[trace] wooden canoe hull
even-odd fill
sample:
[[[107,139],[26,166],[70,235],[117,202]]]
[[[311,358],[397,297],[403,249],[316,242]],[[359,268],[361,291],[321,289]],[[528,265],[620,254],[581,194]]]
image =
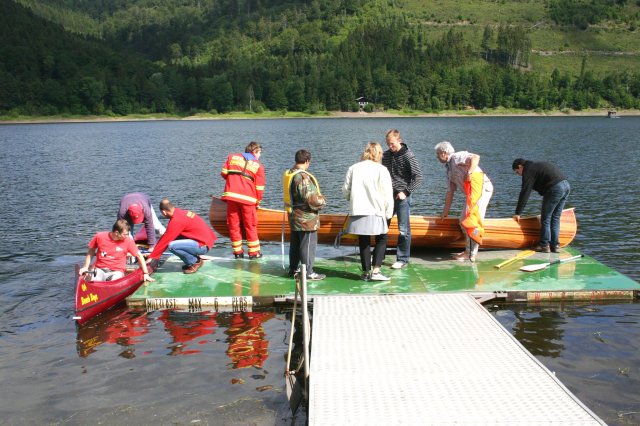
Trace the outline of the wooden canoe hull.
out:
[[[78,277],[76,285],[75,308],[75,315],[77,323],[81,325],[90,319],[114,306],[136,291],[144,282],[143,272],[141,268],[137,269],[118,280],[106,282],[92,281],[87,281],[85,276],[78,276],[79,267],[77,264],[75,270]],[[155,259],[147,264],[150,275],[156,267],[158,263]]]
[[[519,223],[510,218],[485,218],[484,225],[485,231],[482,248],[517,249],[532,247],[539,242],[540,216],[522,217]],[[412,215],[410,219],[411,227],[411,246],[418,248],[464,248],[465,242],[458,218],[442,218],[431,216],[418,216]],[[258,208],[258,234],[261,241],[280,241],[284,222],[285,241],[289,241],[289,226],[283,210]],[[318,233],[318,243],[332,244],[345,223],[347,214],[321,214],[321,227]],[[229,237],[229,231],[226,219],[226,203],[213,196],[209,214],[209,220],[215,231],[224,236]],[[562,247],[571,243],[576,236],[577,224],[574,209],[564,209],[561,219],[559,242]],[[391,221],[388,237],[388,247],[396,247],[398,239],[398,230],[396,216]],[[343,235],[341,239],[342,244],[356,242],[357,237],[350,235]]]

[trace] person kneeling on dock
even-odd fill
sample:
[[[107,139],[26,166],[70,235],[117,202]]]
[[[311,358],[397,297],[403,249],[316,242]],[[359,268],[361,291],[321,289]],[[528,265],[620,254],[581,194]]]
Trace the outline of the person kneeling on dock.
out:
[[[159,259],[166,248],[173,254],[179,257],[186,264],[182,267],[184,274],[190,274],[194,273],[202,266],[203,260],[199,257],[205,254],[214,246],[216,238],[215,234],[200,216],[193,212],[181,209],[174,206],[167,197],[160,202],[160,211],[164,217],[169,218],[169,222],[165,232],[156,245],[149,257],[152,259]]]
[[[86,256],[84,265],[78,270],[81,276],[89,271],[92,257],[96,257],[93,273],[92,281],[114,281],[121,278],[125,275],[127,259],[128,255],[135,256],[138,260],[140,266],[144,273],[144,280],[151,282],[156,281],[149,276],[147,266],[143,257],[138,250],[133,240],[129,236],[130,227],[126,220],[120,219],[114,223],[111,232],[105,231],[96,233],[89,243],[89,249]]]

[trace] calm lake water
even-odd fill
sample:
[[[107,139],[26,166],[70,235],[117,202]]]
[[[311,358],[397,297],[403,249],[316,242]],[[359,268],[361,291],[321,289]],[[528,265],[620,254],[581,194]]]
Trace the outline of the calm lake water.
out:
[[[126,192],[145,191],[157,202],[164,196],[207,217],[210,195],[222,193],[221,166],[228,152],[241,151],[251,139],[261,143],[268,178],[264,207],[281,207],[281,172],[292,165],[295,151],[303,147],[312,151],[312,169],[329,198],[328,212],[344,212],[348,207],[339,194],[346,169],[357,160],[367,140],[383,142],[385,131],[397,127],[422,166],[426,182],[414,197],[414,214],[438,215],[442,208],[445,187],[444,170],[433,154],[433,145],[447,139],[457,148],[481,154],[481,165],[496,187],[487,215],[495,218],[512,216],[521,183],[510,167],[514,157],[554,161],[567,174],[573,188],[568,205],[576,208],[579,224],[575,248],[640,281],[639,146],[640,116],[613,120],[599,117],[324,119],[137,122],[18,125],[0,125],[0,182],[4,202],[0,204],[0,386],[0,424],[118,424],[122,423],[201,424],[289,424],[282,376],[289,323],[282,312],[270,311],[252,314],[155,312],[147,314],[115,310],[87,328],[77,329],[72,319],[74,287],[73,264],[81,262],[91,235],[113,225],[120,197]],[[547,306],[497,305],[491,308],[498,320],[565,383],[583,402],[610,424],[640,424],[640,303]],[[249,335],[264,350],[244,358],[236,349],[241,335]],[[540,197],[533,194],[525,213],[538,214]],[[455,200],[453,210],[461,208],[461,198]]]

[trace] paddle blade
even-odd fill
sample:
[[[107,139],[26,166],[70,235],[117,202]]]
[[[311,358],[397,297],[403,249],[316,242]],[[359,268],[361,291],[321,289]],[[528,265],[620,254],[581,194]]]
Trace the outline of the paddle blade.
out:
[[[343,234],[343,231],[339,231],[339,232],[334,240],[334,242],[333,247],[337,249],[338,248],[340,247],[341,243],[341,238]]]
[[[541,270],[547,268],[551,263],[546,262],[548,263],[543,263],[530,265],[526,265],[521,267],[520,270],[526,272],[533,272]]]
[[[533,272],[544,269],[551,265],[556,264],[564,263],[574,261],[583,257],[584,255],[580,254],[572,257],[562,259],[558,259],[552,262],[537,264],[531,265],[527,265],[520,268],[521,271],[529,272]]]
[[[513,257],[504,261],[499,264],[494,266],[497,270],[512,263],[518,260],[520,260],[531,256],[536,253],[535,252],[534,250],[523,250],[518,253]]]

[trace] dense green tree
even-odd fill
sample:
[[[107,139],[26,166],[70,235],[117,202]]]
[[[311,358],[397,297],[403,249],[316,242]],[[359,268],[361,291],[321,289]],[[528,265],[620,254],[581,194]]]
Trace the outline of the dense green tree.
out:
[[[624,0],[550,0],[548,4],[549,15],[556,23],[573,25],[581,29],[586,29],[590,25],[596,24],[604,20],[618,17],[625,2]]]
[[[224,113],[232,110],[234,106],[234,95],[232,85],[228,80],[226,75],[221,75],[213,77],[213,91],[211,101],[214,108],[219,112]]]
[[[266,103],[267,107],[273,110],[283,110],[288,108],[288,102],[286,94],[286,81],[272,81],[268,86]]]
[[[18,107],[22,104],[20,96],[20,87],[19,82],[11,73],[0,70],[0,110],[8,111]]]
[[[110,107],[113,113],[121,115],[126,115],[134,112],[134,107],[132,103],[131,99],[126,91],[117,85],[110,86],[109,95],[109,100],[108,104]]]
[[[364,96],[381,108],[407,108],[432,111],[505,106],[531,109],[584,108],[603,106],[638,107],[640,95],[640,78],[638,72],[596,74],[585,60],[578,76],[555,70],[549,74],[528,70],[531,45],[528,30],[516,25],[485,26],[481,40],[472,43],[465,33],[452,29],[436,37],[393,4],[382,0],[315,0],[294,4],[278,0],[102,0],[95,2],[84,0],[20,0],[34,12],[11,0],[0,1],[0,113],[23,114],[127,114],[139,112],[187,113],[202,110],[275,110],[310,111],[354,109],[355,97]],[[561,22],[585,19],[587,24],[617,15],[624,1],[602,0],[550,0],[549,11]]]
[[[104,103],[103,101],[107,91],[105,83],[90,76],[86,76],[78,80],[78,84],[76,90],[77,95],[80,99],[84,108],[91,113],[100,114],[104,112]]]
[[[484,59],[488,61],[491,55],[493,35],[493,30],[488,24],[484,29],[482,38],[481,47],[484,57]]]
[[[287,91],[286,94],[288,102],[288,109],[292,111],[304,111],[306,108],[305,92],[304,81],[300,78],[296,78],[288,83]]]
[[[475,70],[472,72],[471,95],[471,103],[477,110],[491,106],[492,93],[489,83],[489,77],[484,70]]]

